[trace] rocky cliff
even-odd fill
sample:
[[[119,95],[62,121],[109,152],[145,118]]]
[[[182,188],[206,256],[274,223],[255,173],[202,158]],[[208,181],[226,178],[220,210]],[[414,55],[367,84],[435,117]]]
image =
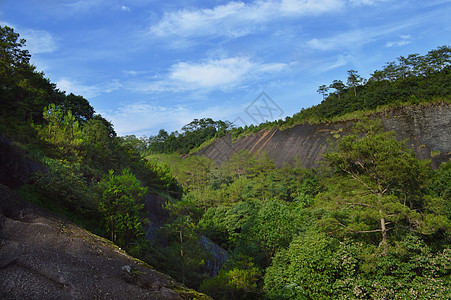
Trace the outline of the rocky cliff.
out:
[[[262,130],[256,133],[234,140],[230,133],[199,151],[198,153],[214,160],[219,164],[227,160],[235,153],[246,149],[253,153],[264,151],[280,166],[297,158],[306,167],[317,167],[322,159],[322,155],[333,141],[349,133],[355,121],[351,121],[329,123],[316,125],[302,124],[283,130],[276,129]],[[370,118],[379,119],[387,131],[394,130],[399,140],[406,140],[406,144],[416,151],[418,157],[424,159],[431,158],[434,168],[451,157],[451,103],[435,103],[430,104],[389,109],[385,111],[372,114]]]
[[[209,299],[209,297],[186,288],[168,276],[156,271],[144,263],[131,257],[109,241],[92,234],[69,222],[24,200],[5,186],[0,184],[0,299]]]

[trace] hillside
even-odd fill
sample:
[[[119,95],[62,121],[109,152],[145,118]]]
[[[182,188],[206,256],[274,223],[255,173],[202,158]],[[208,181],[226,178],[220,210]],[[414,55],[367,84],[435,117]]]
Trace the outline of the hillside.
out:
[[[5,186],[0,184],[0,287],[0,299],[43,299],[48,297],[54,299],[107,299],[112,297],[116,299],[208,299],[208,297],[186,288],[168,276],[158,272],[146,264],[130,256],[109,241],[93,234],[58,216],[29,203]]]
[[[257,132],[234,139],[231,133],[217,140],[210,145],[197,151],[197,155],[204,155],[220,164],[227,160],[235,153],[246,150],[252,153],[266,152],[280,168],[285,163],[293,162],[297,158],[306,168],[318,167],[324,153],[333,141],[349,133],[355,120],[317,124],[301,124],[282,130],[277,128],[263,129]],[[418,157],[422,159],[432,159],[434,167],[438,167],[440,163],[448,160],[451,156],[451,104],[447,102],[393,108],[369,115],[370,119],[380,120],[387,131],[394,131],[399,140],[404,140],[416,152]]]

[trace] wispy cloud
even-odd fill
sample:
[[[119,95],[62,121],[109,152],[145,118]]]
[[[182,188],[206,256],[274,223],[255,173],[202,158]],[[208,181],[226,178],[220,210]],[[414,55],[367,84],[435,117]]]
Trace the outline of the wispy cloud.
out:
[[[75,94],[84,96],[86,98],[93,98],[100,95],[112,92],[121,88],[122,84],[117,80],[113,80],[109,82],[104,84],[94,85],[86,85],[78,81],[66,78],[62,78],[56,82],[57,86],[60,90]]]
[[[200,62],[180,62],[171,66],[169,72],[163,79],[146,83],[139,84],[135,89],[144,92],[182,91],[196,90],[201,89],[209,90],[218,89],[226,90],[238,86],[264,74],[269,74],[277,72],[287,68],[290,64],[280,63],[261,63],[252,61],[249,57],[233,57],[222,59],[211,59]]]
[[[399,40],[395,41],[390,41],[385,44],[386,47],[400,47],[411,43],[412,41],[411,35],[401,35]]]
[[[256,1],[251,3],[237,2],[233,1],[226,4],[207,9],[201,9],[181,10],[165,13],[163,17],[155,24],[150,27],[149,33],[154,36],[166,37],[171,36],[175,36],[183,38],[196,37],[218,36],[237,37],[246,35],[252,32],[259,26],[266,23],[288,17],[296,17],[308,15],[316,15],[339,10],[344,7],[344,2],[339,0],[273,0],[269,1]]]
[[[45,53],[49,53],[54,52],[58,48],[55,40],[53,36],[49,32],[42,30],[37,30],[27,29],[21,31],[21,36],[26,39],[27,43],[26,42],[26,47],[30,52],[33,55]]]
[[[122,11],[126,12],[130,12],[131,11],[130,7],[123,5],[122,4],[121,9]]]
[[[441,19],[443,18],[441,11],[432,11],[434,12],[427,13],[397,22],[388,23],[380,26],[362,28],[344,32],[334,36],[320,39],[312,39],[306,44],[313,49],[322,50],[336,50],[346,48],[355,48],[384,38],[382,46],[388,38],[393,38],[393,36],[397,36],[400,40],[386,42],[385,46],[389,47],[406,45],[412,41],[412,36],[409,34],[405,34],[405,32],[413,32],[422,27],[426,23],[438,18]],[[421,34],[420,32],[416,32],[416,39]]]
[[[374,5],[378,3],[379,2],[386,2],[390,0],[350,0],[350,3],[355,6],[364,5]]]
[[[420,19],[415,19],[410,22],[406,21],[401,24],[391,24],[375,27],[363,28],[341,33],[331,37],[320,39],[312,39],[306,43],[310,48],[321,50],[334,50],[342,48],[354,48],[377,40],[389,36],[394,33],[411,29],[419,25],[421,21]],[[404,43],[410,41],[410,35],[402,35],[400,43]],[[395,46],[397,42],[394,42],[386,46]]]
[[[76,1],[70,1],[67,3],[63,3],[63,7],[70,9],[71,12],[86,12],[90,11],[94,8],[98,7],[104,3],[106,1],[102,0],[80,0]]]

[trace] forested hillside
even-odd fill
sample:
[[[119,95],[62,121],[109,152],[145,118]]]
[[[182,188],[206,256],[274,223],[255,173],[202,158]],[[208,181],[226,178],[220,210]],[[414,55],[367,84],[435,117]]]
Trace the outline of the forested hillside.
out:
[[[405,143],[397,140],[394,132],[386,132],[376,120],[357,120],[368,111],[382,105],[413,105],[426,102],[450,102],[450,48],[441,47],[423,56],[415,55],[398,64],[389,64],[364,83],[355,71],[349,72],[348,87],[334,81],[335,92],[327,95],[327,85],[319,88],[325,94],[323,103],[302,111],[291,118],[250,128],[231,129],[235,136],[271,126],[288,127],[301,122],[328,122],[353,111],[354,124],[348,135],[335,139],[334,146],[325,153],[325,163],[317,168],[307,168],[295,161],[278,168],[266,153],[238,152],[220,166],[206,157],[184,155],[209,139],[223,135],[233,127],[229,122],[207,119],[195,120],[183,128],[181,134],[162,131],[149,141],[132,136],[118,137],[112,124],[98,114],[85,98],[61,91],[30,64],[30,55],[23,47],[25,43],[11,27],[0,27],[0,140],[24,159],[38,165],[31,176],[15,176],[7,184],[27,200],[52,211],[115,243],[123,249],[183,283],[218,299],[448,299],[451,295],[451,160],[433,169],[430,161],[419,159]],[[162,220],[149,220],[143,206],[152,194],[164,199],[166,215]],[[14,163],[2,160],[0,179],[21,171]],[[227,252],[224,263],[218,261],[216,254]]]

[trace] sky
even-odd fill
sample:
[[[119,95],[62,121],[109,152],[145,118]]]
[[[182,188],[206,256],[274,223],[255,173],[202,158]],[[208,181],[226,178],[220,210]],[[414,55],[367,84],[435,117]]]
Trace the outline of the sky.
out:
[[[10,26],[25,39],[34,65],[61,90],[85,97],[99,114],[112,122],[118,135],[151,136],[163,128],[169,132],[177,130],[194,119],[207,118],[232,121],[237,127],[286,117],[322,101],[322,96],[317,92],[319,85],[329,85],[334,80],[346,80],[348,70],[357,70],[362,77],[369,78],[371,73],[399,57],[415,53],[422,55],[440,46],[451,44],[451,0],[313,0],[199,1],[176,0],[168,1],[146,0],[0,0],[0,25]]]

